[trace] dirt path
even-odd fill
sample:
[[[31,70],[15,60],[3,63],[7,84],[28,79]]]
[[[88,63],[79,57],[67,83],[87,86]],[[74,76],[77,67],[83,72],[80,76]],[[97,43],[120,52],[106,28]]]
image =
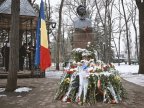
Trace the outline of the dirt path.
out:
[[[86,106],[88,105],[81,106],[76,104],[66,103],[59,101],[55,101],[53,100],[56,90],[58,87],[58,82],[61,80],[57,79],[41,78],[37,78],[31,79],[33,78],[29,78],[27,79],[18,79],[18,86],[28,86],[32,88],[32,89],[33,90],[28,93],[21,93],[23,94],[17,93],[0,93],[0,94],[4,94],[8,96],[6,96],[0,97],[0,108],[144,108],[144,87],[139,86],[123,80],[123,84],[126,89],[128,93],[127,97],[129,98],[125,100],[122,103],[118,104],[111,104],[97,103],[96,105],[92,106]],[[0,87],[1,87],[6,85],[6,79],[0,79]]]

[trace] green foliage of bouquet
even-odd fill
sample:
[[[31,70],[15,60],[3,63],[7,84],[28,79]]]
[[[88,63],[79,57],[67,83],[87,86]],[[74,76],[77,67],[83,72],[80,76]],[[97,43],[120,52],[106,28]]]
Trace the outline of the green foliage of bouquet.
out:
[[[125,98],[126,91],[125,90],[123,87],[120,76],[118,72],[112,63],[108,64],[106,64],[99,60],[95,63],[92,59],[88,61],[87,60],[83,60],[83,61],[76,63],[77,62],[70,64],[68,68],[65,68],[65,73],[59,85],[59,87],[55,96],[56,101],[57,100],[61,100],[64,102],[75,102],[82,105],[85,103],[92,105],[98,103],[96,102],[113,103],[117,103],[121,102],[123,98]],[[81,49],[77,50],[75,49],[73,52],[75,59],[76,57],[78,62],[80,60],[79,58],[83,52],[88,55],[91,53]]]
[[[72,89],[70,93],[69,97],[73,103],[74,102],[76,101],[76,93],[78,92],[79,86],[79,77],[77,75],[76,78],[73,80],[71,85]]]
[[[89,85],[88,86],[88,90],[86,102],[90,104],[95,104],[97,102],[96,97],[98,93],[97,83],[98,81],[98,77],[96,75],[92,75],[92,74],[88,77],[88,81]]]
[[[95,59],[95,55],[93,51],[92,53],[92,51],[87,49],[76,48],[74,49],[73,49],[71,54],[73,59],[77,62],[80,62],[85,55],[87,58]]]
[[[73,49],[71,54],[73,59],[77,62],[80,62],[82,59],[82,53],[84,50],[85,49],[77,48],[75,49]]]
[[[72,74],[65,74],[64,78],[62,78],[60,83],[59,86],[58,90],[57,91],[54,99],[59,100],[61,100],[65,94],[68,90],[70,79],[70,78]]]

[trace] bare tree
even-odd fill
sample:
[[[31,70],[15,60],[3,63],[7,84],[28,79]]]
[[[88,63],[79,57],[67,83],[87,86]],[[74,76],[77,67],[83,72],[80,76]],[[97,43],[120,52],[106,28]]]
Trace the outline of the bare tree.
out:
[[[114,4],[115,0],[80,0],[66,0],[64,4],[66,11],[64,11],[64,15],[68,16],[71,21],[72,22],[74,21],[74,19],[77,15],[75,9],[76,11],[77,6],[81,4],[85,4],[87,8],[88,12],[88,16],[92,21],[94,24],[94,33],[96,33],[96,36],[102,37],[101,38],[101,41],[99,37],[98,41],[99,40],[100,40],[99,43],[98,43],[96,43],[97,47],[98,45],[99,44],[99,48],[100,50],[104,50],[105,48],[105,51],[100,51],[101,55],[104,56],[105,54],[105,62],[110,62],[111,50],[112,47],[111,42],[113,39],[110,37],[113,36],[115,37],[115,35],[112,34],[114,33],[116,29],[118,34],[119,33],[119,35],[116,35],[119,36],[119,49],[117,49],[117,51],[119,50],[119,56],[120,54],[120,45],[121,35],[124,30],[125,26],[126,28],[126,23],[127,21],[127,25],[131,19],[131,14],[133,13],[128,13],[126,16],[126,21],[124,25],[121,20],[125,20],[124,17],[124,13],[120,11],[123,9],[118,9],[117,6],[115,6],[117,2],[115,3]],[[117,13],[121,16],[111,16],[116,12],[112,12],[115,11],[118,10]],[[120,20],[118,19],[121,19],[119,23],[122,25],[118,26],[117,22]],[[67,22],[64,21],[64,24],[65,26]],[[72,25],[72,23],[71,23],[70,23],[66,25],[68,25]],[[117,29],[114,28],[118,27],[117,28]],[[113,9],[115,8],[116,10]],[[96,16],[95,18],[93,17]],[[96,23],[96,27],[95,25]],[[119,31],[118,30],[119,27]]]
[[[135,5],[134,10],[134,14],[132,19],[132,23],[135,31],[135,39],[136,53],[136,57],[138,60],[139,62],[139,49],[138,40],[138,36],[136,24],[136,15],[137,17],[136,9],[137,9]]]
[[[140,29],[139,27],[140,35],[140,50],[139,54],[140,52],[139,61],[139,72],[137,73],[142,74],[144,74],[144,13],[143,15],[144,11],[144,1],[138,0],[136,0],[136,2],[139,12],[139,25]]]
[[[109,0],[105,1],[103,0],[101,1],[95,0],[95,4],[97,9],[97,12],[99,16],[99,18],[101,22],[103,28],[102,29],[104,34],[103,39],[103,44],[102,44],[104,48],[103,57],[104,55],[103,59],[104,57],[103,61],[107,63],[110,62],[111,50],[111,36],[113,31],[112,28],[112,12],[113,8],[114,0]],[[99,12],[102,10],[104,10],[104,15],[101,13]],[[102,6],[103,8],[103,9],[101,8]]]
[[[12,14],[11,19],[11,27],[10,31],[11,29],[10,38],[10,49],[9,64],[9,69],[8,78],[7,82],[6,91],[14,91],[16,89],[17,85],[17,75],[19,64],[19,58],[18,60],[19,56],[19,21],[20,5],[20,0],[12,0],[11,11]]]
[[[59,10],[59,22],[58,29],[57,42],[57,49],[56,54],[57,52],[56,61],[56,70],[59,70],[59,61],[60,63],[59,59],[60,47],[60,40],[61,32],[61,28],[62,14],[62,10],[64,2],[64,0],[61,0],[61,2]]]
[[[130,52],[129,38],[128,29],[127,21],[126,14],[124,6],[123,0],[121,0],[123,10],[124,16],[126,27],[126,33],[127,45],[128,57],[128,61],[129,65],[131,65]]]
[[[136,52],[135,50],[136,54],[136,59],[139,59],[139,54],[138,41],[138,36],[136,24],[136,20],[137,12],[136,13],[137,7],[136,5],[133,0],[129,6],[127,4],[127,6],[129,13],[133,14],[131,15],[131,19],[132,23],[135,33],[135,44]]]
[[[49,33],[50,33],[51,5],[50,5],[50,0],[48,0],[48,4],[46,3],[46,0],[45,0],[45,10],[46,10],[47,28],[49,29],[47,31],[48,31],[48,43],[50,47],[50,39],[49,39]],[[48,5],[48,6],[47,6]]]
[[[107,50],[108,54],[108,59],[107,57],[108,61],[108,62],[112,62],[112,58],[113,54],[112,55],[112,50],[111,45],[112,47],[111,43],[112,39],[112,32],[113,34],[112,27],[112,17],[113,9],[113,5],[115,0],[111,0],[111,5],[108,6],[108,16],[107,14],[108,20],[108,52]]]
[[[118,45],[118,65],[120,65],[120,51],[121,47],[120,49],[121,39],[121,32],[122,34],[121,25],[121,15],[120,2],[122,0],[119,0],[119,13],[120,11],[119,18],[119,32]]]

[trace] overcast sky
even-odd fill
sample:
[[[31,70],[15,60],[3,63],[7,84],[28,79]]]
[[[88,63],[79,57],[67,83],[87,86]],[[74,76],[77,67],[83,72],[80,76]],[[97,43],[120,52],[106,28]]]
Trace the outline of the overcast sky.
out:
[[[59,3],[61,1],[59,0],[49,0],[51,4],[51,5],[55,5]],[[36,3],[40,4],[41,0],[36,0]],[[48,0],[46,0],[47,3]],[[45,3],[45,0],[43,0],[44,1]],[[33,1],[34,0],[32,0],[32,1]]]

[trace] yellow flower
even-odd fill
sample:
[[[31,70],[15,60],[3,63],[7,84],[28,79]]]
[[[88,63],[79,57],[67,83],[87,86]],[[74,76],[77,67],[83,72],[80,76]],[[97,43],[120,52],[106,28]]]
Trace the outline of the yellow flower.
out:
[[[67,78],[63,81],[66,83],[70,83],[70,78]]]
[[[121,80],[120,76],[116,75],[114,78],[115,80],[120,81],[121,81]]]

